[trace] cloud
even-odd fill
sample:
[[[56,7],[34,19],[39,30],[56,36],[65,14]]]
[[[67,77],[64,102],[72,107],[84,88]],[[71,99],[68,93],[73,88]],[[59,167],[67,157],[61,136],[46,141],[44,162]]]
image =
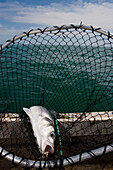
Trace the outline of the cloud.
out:
[[[18,35],[18,34],[23,32],[23,29],[15,29],[14,27],[8,28],[3,26],[2,27],[0,23],[0,44],[4,43],[8,40],[13,38],[15,36],[13,35]]]
[[[2,24],[0,24],[0,28],[2,28]]]
[[[78,3],[66,4],[60,4],[54,3],[48,6],[31,6],[33,7],[27,6],[23,6],[17,3],[9,6],[9,11],[15,12],[15,14],[9,18],[10,21],[20,23],[25,23],[41,25],[50,26],[57,25],[68,24],[72,23],[77,24],[83,21],[83,23],[90,25],[93,25],[98,27],[102,27],[106,29],[112,29],[113,23],[111,19],[112,17],[113,19],[113,3],[105,2],[107,3],[98,3],[100,4],[94,3],[90,3],[86,2],[84,3],[80,0],[76,2]]]
[[[13,31],[14,35],[16,32],[21,33],[22,28],[24,28],[24,24],[27,24],[31,26],[29,27],[33,27],[34,23],[38,27],[42,26],[44,27],[48,26],[61,25],[65,24],[68,25],[73,23],[74,24],[78,24],[82,21],[85,25],[92,25],[96,27],[100,27],[109,31],[113,32],[113,20],[112,22],[113,14],[113,3],[107,2],[103,2],[100,0],[98,0],[99,4],[98,2],[94,0],[95,3],[88,2],[84,2],[81,0],[76,1],[78,2],[76,2],[68,4],[64,3],[57,4],[59,3],[51,3],[50,5],[40,6],[42,5],[33,6],[29,6],[19,2],[8,3],[0,3],[0,17],[6,21],[10,22],[10,26],[12,23],[12,26],[6,29],[6,27],[4,33],[11,34]],[[15,26],[17,22],[19,25],[23,24],[23,27],[20,26],[20,29],[13,26],[13,23]],[[1,25],[4,32],[3,24]]]

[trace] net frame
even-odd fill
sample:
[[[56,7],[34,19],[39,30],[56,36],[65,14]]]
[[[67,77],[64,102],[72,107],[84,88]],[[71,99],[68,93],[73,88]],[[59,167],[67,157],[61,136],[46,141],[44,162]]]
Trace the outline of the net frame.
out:
[[[23,32],[23,33],[17,36],[14,36],[13,39],[5,41],[7,42],[2,45],[1,46],[0,52],[1,51],[10,44],[15,42],[16,40],[21,39],[24,37],[34,34],[35,35],[39,33],[43,33],[42,34],[45,32],[49,32],[52,33],[54,31],[66,30],[75,28],[76,31],[76,29],[91,30],[93,32],[97,32],[102,34],[108,37],[109,38],[113,38],[113,34],[108,31],[106,31],[100,28],[96,28],[92,26],[89,26],[83,25],[81,22],[80,25],[73,25],[73,24],[66,26],[64,25],[60,27],[56,26],[55,26],[51,28],[45,27],[47,28],[42,29],[38,28],[39,29],[33,30],[33,29],[27,32]]]
[[[24,37],[28,36],[28,37],[33,34],[35,35],[39,33],[50,32],[58,31],[58,32],[62,30],[74,29],[91,30],[93,32],[97,32],[108,37],[108,39],[111,38],[113,39],[113,34],[111,34],[111,33],[101,29],[102,28],[95,28],[92,26],[86,26],[81,23],[80,25],[72,25],[72,24],[68,26],[62,25],[64,26],[59,27],[55,26],[51,28],[46,28],[42,30],[41,29],[33,30],[28,31],[23,33],[18,36],[14,36],[13,39],[7,41],[5,44],[1,45],[0,51],[2,52],[2,50],[12,43],[14,44],[16,40],[20,39],[20,40]],[[63,165],[65,166],[70,164],[70,161],[73,165],[73,162],[76,163],[80,161],[89,159],[93,157],[103,155],[103,153],[108,153],[112,151],[113,151],[113,144],[112,144],[93,150],[92,149],[90,153],[87,152],[74,156],[68,158],[63,160]],[[38,168],[40,167],[40,161],[34,162],[36,161],[31,160],[27,160],[19,157],[7,152],[6,150],[1,147],[0,146],[0,150],[1,156],[6,158],[18,164],[22,164],[21,165],[30,167],[32,166]],[[55,166],[54,162],[50,161],[49,164],[46,164],[46,169],[49,166],[53,167]],[[41,167],[44,167],[45,162],[43,161],[41,161]],[[57,163],[58,167],[60,164],[60,160],[58,160]]]
[[[107,145],[97,149],[91,150],[90,152],[86,152],[73,156],[67,158],[63,160],[63,165],[64,167],[67,166],[71,165],[84,161],[94,158],[101,156],[103,156],[103,154],[107,154],[108,153],[113,152],[113,144],[109,144],[111,145]],[[49,163],[47,162],[45,166],[45,161],[41,161],[40,163],[40,161],[28,160],[22,158],[18,156],[14,156],[14,155],[8,152],[4,149],[1,146],[0,148],[0,153],[3,159],[3,157],[4,157],[9,160],[13,162],[18,165],[20,165],[20,164],[24,167],[42,168],[47,168],[49,167],[54,168],[56,165],[56,163],[53,161],[49,161]],[[58,167],[60,167],[60,160],[57,161],[57,168]]]

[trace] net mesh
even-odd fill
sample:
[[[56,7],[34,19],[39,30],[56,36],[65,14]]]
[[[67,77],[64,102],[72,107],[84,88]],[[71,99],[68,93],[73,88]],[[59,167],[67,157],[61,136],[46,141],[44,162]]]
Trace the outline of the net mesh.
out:
[[[11,152],[15,155],[19,156],[23,158],[48,162],[51,160],[56,161],[60,156],[60,150],[58,134],[55,141],[55,153],[47,157],[43,158],[39,151],[35,141],[29,119],[22,110],[25,107],[29,107],[37,105],[43,106],[49,110],[53,110],[57,112],[57,116],[62,140],[63,153],[63,157],[67,158],[70,156],[87,152],[95,148],[109,144],[113,142],[113,123],[112,119],[113,101],[113,41],[112,37],[109,33],[106,35],[94,28],[87,29],[81,25],[78,28],[73,25],[69,27],[58,27],[49,31],[45,31],[48,29],[40,30],[31,34],[32,30],[17,39],[14,37],[12,41],[7,41],[8,45],[3,48],[1,45],[0,58],[0,126],[0,145],[10,153]]]

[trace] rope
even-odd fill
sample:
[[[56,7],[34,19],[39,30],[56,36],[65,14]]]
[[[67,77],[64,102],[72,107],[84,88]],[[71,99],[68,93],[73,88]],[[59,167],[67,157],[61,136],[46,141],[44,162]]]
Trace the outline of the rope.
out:
[[[56,113],[54,117],[55,117],[55,122],[58,136],[59,140],[60,152],[60,167],[61,167],[65,170],[65,168],[61,166],[63,166],[63,157],[62,144],[60,132],[58,123]]]

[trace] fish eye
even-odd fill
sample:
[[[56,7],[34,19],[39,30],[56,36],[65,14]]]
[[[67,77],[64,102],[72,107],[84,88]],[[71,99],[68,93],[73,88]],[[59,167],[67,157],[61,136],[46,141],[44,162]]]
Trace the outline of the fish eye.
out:
[[[50,137],[54,139],[55,137],[55,133],[53,132],[51,132]]]

